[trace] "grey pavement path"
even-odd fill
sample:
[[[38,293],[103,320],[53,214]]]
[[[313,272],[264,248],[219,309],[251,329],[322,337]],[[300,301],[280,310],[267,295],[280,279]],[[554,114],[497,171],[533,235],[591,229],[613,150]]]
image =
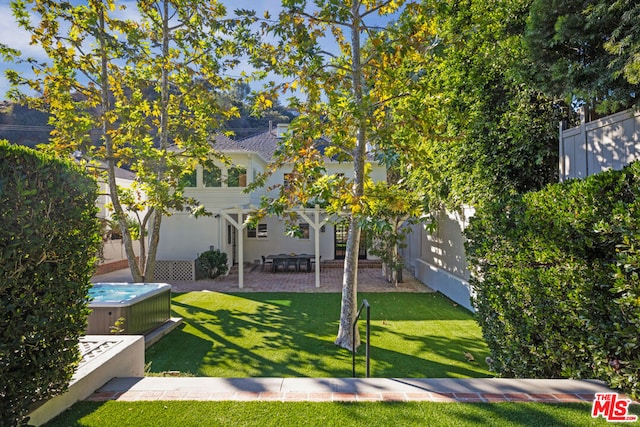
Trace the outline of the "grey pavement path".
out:
[[[446,402],[538,402],[549,403],[592,402],[596,393],[609,393],[613,391],[602,382],[596,381],[561,379],[515,379],[479,378],[467,379],[379,378],[222,378],[183,377],[146,377],[142,378],[114,378],[87,399],[92,401],[179,400],[288,401],[423,401]]]

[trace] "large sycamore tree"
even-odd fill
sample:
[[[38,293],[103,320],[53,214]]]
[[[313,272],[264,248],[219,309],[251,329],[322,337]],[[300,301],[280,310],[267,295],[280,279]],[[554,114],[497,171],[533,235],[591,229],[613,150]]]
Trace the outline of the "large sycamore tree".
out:
[[[216,0],[193,2],[177,0],[140,0],[127,9],[111,0],[91,0],[85,3],[45,1],[13,1],[12,6],[17,22],[31,34],[31,43],[39,45],[50,58],[44,65],[31,60],[36,78],[27,80],[15,72],[9,74],[16,87],[25,84],[39,93],[29,99],[14,89],[12,96],[49,111],[53,128],[49,148],[63,155],[81,151],[87,159],[98,160],[104,165],[115,217],[119,221],[126,253],[134,282],[152,281],[162,218],[175,210],[192,208],[198,211],[197,202],[184,196],[181,177],[192,172],[198,163],[205,163],[217,154],[212,151],[211,137],[225,120],[237,113],[236,109],[224,110],[218,106],[219,94],[231,87],[232,79],[223,76],[237,64],[238,50],[233,38],[226,35],[241,27],[240,21],[227,19],[225,7]],[[127,193],[117,188],[115,174],[116,166],[126,167],[137,173],[133,190]],[[127,228],[127,216],[134,213],[139,220],[140,236],[148,235],[148,249],[142,237],[139,261],[134,253],[131,229]]]
[[[352,324],[357,312],[357,276],[358,256],[362,230],[373,215],[380,213],[380,205],[373,200],[384,194],[395,200],[394,193],[372,183],[367,164],[379,156],[379,161],[388,161],[390,153],[403,149],[401,143],[391,148],[392,140],[381,138],[382,130],[401,124],[401,119],[388,120],[392,100],[408,96],[406,91],[397,88],[403,83],[383,75],[399,65],[399,50],[408,45],[430,45],[429,32],[411,26],[411,32],[393,31],[387,25],[390,20],[418,6],[413,2],[381,0],[315,1],[312,5],[302,0],[282,1],[283,8],[277,19],[266,14],[262,28],[270,37],[254,46],[254,62],[258,67],[277,73],[285,82],[271,87],[274,93],[279,89],[291,91],[290,106],[299,112],[299,116],[291,123],[289,135],[278,149],[272,170],[293,164],[289,184],[277,198],[266,202],[265,213],[281,214],[289,208],[320,203],[329,211],[347,217],[348,230],[342,289],[342,297],[339,328],[335,344],[348,349],[359,345],[359,336],[353,336]],[[351,177],[325,174],[324,158],[353,163],[353,173]],[[391,217],[403,216],[406,210],[416,211],[415,204],[407,204],[405,208],[398,204],[399,211],[393,211]],[[420,42],[404,43],[411,37],[426,37]],[[269,95],[261,100],[268,107]],[[377,87],[380,82],[389,83],[384,87]]]

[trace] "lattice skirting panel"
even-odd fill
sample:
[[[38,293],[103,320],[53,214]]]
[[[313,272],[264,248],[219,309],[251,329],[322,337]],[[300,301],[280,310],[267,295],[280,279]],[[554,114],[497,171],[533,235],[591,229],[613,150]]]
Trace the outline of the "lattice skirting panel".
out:
[[[195,260],[163,260],[159,261],[156,261],[155,272],[155,276],[154,280],[159,281],[192,281],[196,280],[196,275]]]

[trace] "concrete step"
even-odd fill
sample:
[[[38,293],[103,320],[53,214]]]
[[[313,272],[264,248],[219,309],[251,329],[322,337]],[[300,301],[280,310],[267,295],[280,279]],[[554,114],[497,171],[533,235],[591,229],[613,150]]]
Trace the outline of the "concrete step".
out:
[[[358,269],[371,268],[381,268],[383,263],[379,260],[358,260]],[[323,260],[321,263],[321,268],[344,268],[344,260]]]

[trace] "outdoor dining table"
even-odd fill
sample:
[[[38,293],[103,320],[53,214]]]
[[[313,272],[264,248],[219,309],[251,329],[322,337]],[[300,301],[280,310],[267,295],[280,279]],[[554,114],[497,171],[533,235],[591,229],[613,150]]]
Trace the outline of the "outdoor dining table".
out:
[[[271,271],[274,273],[278,271],[278,266],[282,266],[285,272],[289,271],[289,267],[293,265],[295,267],[295,271],[299,273],[301,264],[305,264],[305,271],[310,273],[311,269],[311,263],[314,258],[315,260],[315,255],[311,254],[279,254],[275,255],[268,255],[266,259],[272,260]]]

